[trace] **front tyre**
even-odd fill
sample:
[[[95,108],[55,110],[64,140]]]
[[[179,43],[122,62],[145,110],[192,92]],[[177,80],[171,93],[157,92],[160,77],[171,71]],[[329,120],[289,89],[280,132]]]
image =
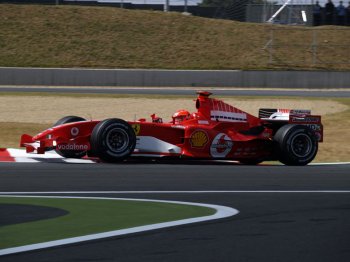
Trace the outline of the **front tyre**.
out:
[[[318,141],[316,136],[314,132],[309,127],[302,125],[298,125],[288,124],[281,127],[276,133],[274,137],[274,141],[276,142],[277,152],[279,157],[279,161],[287,165],[301,166],[306,165],[312,161],[315,157],[317,153],[318,149]]]
[[[66,158],[81,158],[87,154],[87,151],[85,150],[63,150],[55,149],[56,153]],[[77,122],[85,121],[87,120],[83,118],[78,116],[67,116],[58,120],[53,126],[64,125],[62,124]]]
[[[134,131],[132,127],[125,121],[120,119],[113,118],[111,119],[107,119],[103,121],[96,125],[92,132],[90,141],[93,154],[97,156],[104,161],[109,162],[118,162],[123,160],[132,154],[135,148],[136,144],[136,136]]]

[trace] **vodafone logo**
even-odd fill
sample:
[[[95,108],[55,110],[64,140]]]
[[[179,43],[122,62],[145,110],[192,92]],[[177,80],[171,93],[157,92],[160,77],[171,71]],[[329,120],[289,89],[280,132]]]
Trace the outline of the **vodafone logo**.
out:
[[[88,150],[88,146],[87,145],[71,144],[59,144],[61,145],[57,145],[57,149],[60,150],[67,150],[80,151],[84,150],[82,151]]]
[[[77,136],[79,133],[79,129],[77,127],[73,127],[72,129],[71,127],[71,135],[73,136]]]
[[[215,136],[210,147],[210,154],[215,158],[221,158],[226,157],[231,150],[233,146],[233,143],[231,138],[224,133],[219,133],[219,134]]]

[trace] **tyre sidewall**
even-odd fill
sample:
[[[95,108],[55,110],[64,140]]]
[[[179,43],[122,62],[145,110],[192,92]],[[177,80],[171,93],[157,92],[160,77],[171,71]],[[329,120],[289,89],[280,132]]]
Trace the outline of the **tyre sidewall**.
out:
[[[122,160],[128,157],[134,151],[136,143],[136,136],[134,131],[130,125],[126,121],[119,119],[106,119],[108,120],[101,121],[94,129],[91,136],[91,147],[93,152],[103,160],[110,162],[117,162]],[[115,151],[109,146],[107,140],[108,134],[113,131],[119,132],[124,135],[127,140],[121,151]]]
[[[311,129],[306,126],[300,125],[293,125],[289,124],[284,126],[276,133],[275,137],[276,137],[275,141],[278,142],[279,149],[278,152],[280,161],[285,164],[290,165],[305,165],[311,162],[315,157],[317,153],[318,149],[318,142],[317,138],[315,134]],[[308,153],[303,156],[298,155],[293,148],[293,140],[299,136],[305,136],[305,138],[309,140],[311,147]]]

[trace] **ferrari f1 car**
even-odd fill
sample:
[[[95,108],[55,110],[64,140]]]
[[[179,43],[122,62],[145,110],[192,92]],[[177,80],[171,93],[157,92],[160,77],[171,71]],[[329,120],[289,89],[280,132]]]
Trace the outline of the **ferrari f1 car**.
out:
[[[323,127],[321,121],[321,116],[311,115],[311,110],[267,109],[259,109],[259,116],[257,117],[216,99],[210,97],[211,92],[199,91],[195,104],[197,111],[192,114],[185,110],[180,110],[175,113],[171,121],[165,122],[154,114],[151,120],[141,119],[137,121],[126,121],[116,118],[112,118],[100,121],[94,120],[88,120],[75,116],[68,116],[61,119],[52,127],[34,136],[22,135],[20,145],[26,148],[27,152],[42,154],[49,150],[54,150],[63,157],[72,158],[81,158],[85,156],[97,157],[106,162],[116,162],[135,157],[146,157],[155,158],[162,157],[198,159],[218,159],[235,160],[245,164],[256,164],[268,160],[278,160],[287,165],[306,165],[314,159],[318,150],[318,143],[323,141]]]

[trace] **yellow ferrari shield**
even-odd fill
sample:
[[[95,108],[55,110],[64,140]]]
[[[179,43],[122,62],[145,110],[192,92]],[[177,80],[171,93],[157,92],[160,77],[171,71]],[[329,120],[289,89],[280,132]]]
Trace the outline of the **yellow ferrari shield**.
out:
[[[140,124],[133,124],[132,127],[133,128],[136,135],[137,136],[139,134],[140,130]]]

